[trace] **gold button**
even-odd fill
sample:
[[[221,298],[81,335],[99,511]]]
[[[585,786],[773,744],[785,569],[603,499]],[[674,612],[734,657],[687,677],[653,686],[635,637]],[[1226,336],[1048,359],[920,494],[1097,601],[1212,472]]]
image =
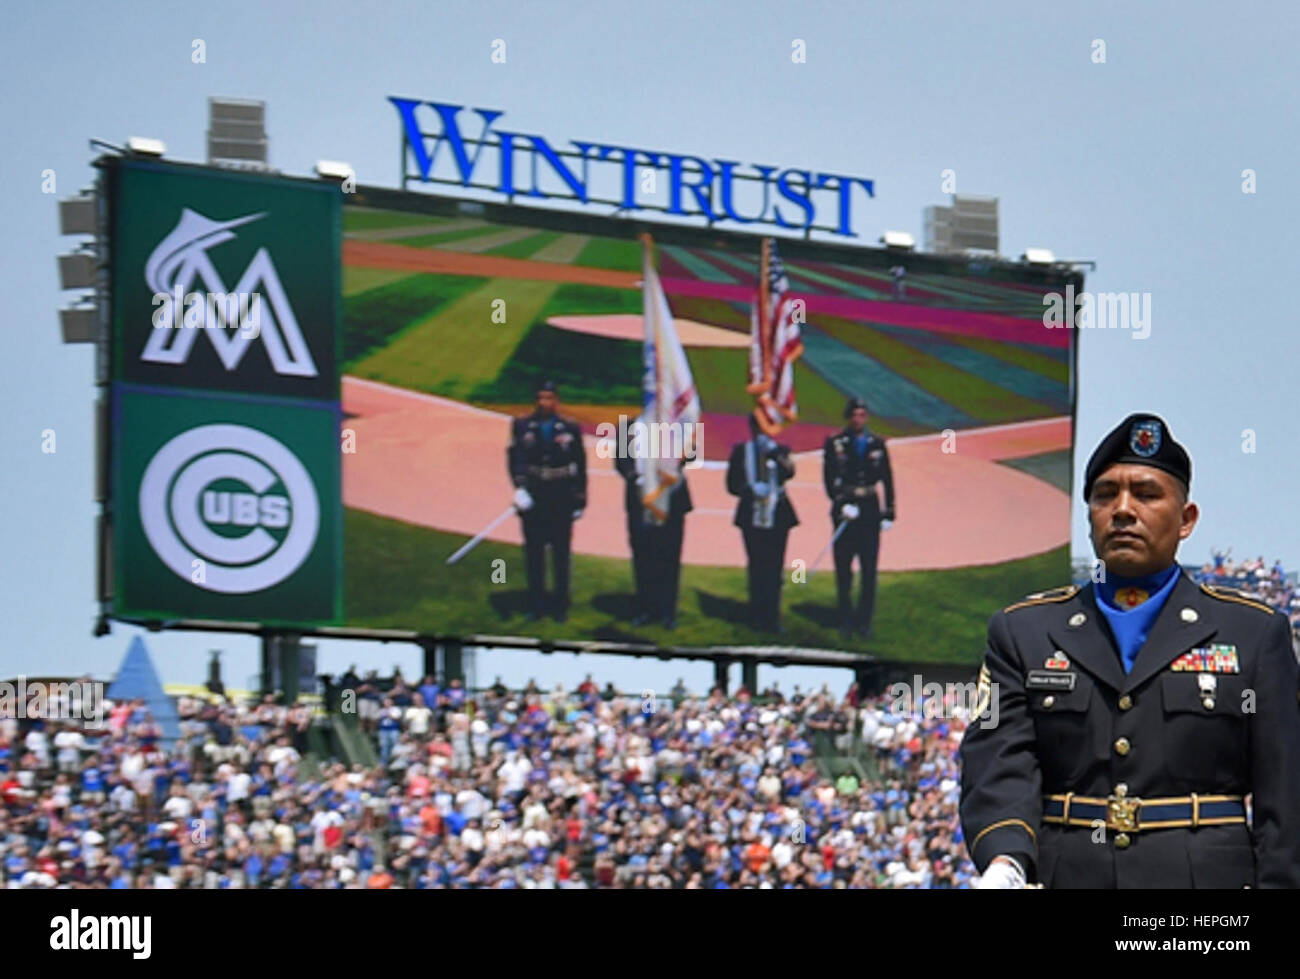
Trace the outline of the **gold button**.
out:
[[[1125,694],[1119,698],[1118,705],[1121,710],[1127,711],[1132,707],[1133,703],[1132,699],[1130,695]]]
[[[1123,798],[1127,796],[1128,788],[1126,783],[1119,783],[1115,786],[1114,793],[1115,797]]]
[[[1126,738],[1120,737],[1114,744],[1114,750],[1122,756],[1127,755],[1132,747],[1130,741]]]
[[[1131,841],[1130,836],[1126,833],[1121,832],[1116,835],[1114,840],[1116,848],[1123,849],[1128,847]]]
[[[1203,699],[1202,703],[1207,710],[1212,710],[1215,705],[1215,701],[1213,697],[1208,696]]]
[[[1049,709],[1055,704],[1055,699],[1053,695],[1048,695],[1043,698],[1042,705],[1045,708]]]

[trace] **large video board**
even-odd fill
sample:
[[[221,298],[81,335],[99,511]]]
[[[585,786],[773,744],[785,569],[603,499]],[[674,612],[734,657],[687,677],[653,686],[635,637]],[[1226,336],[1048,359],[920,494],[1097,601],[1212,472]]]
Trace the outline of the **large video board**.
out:
[[[1068,573],[1073,332],[1043,325],[1044,295],[1065,285],[1034,269],[749,236],[481,205],[457,209],[419,194],[341,193],[337,185],[130,162],[110,169],[114,220],[112,449],[116,616],[137,621],[204,620],[388,630],[467,639],[488,636],[670,648],[799,646],[930,661],[976,656],[989,612]],[[676,411],[688,438],[649,452],[656,420]],[[862,563],[876,566],[874,601],[860,592]],[[845,418],[852,398],[865,402],[866,417]],[[196,311],[186,293],[219,294]]]

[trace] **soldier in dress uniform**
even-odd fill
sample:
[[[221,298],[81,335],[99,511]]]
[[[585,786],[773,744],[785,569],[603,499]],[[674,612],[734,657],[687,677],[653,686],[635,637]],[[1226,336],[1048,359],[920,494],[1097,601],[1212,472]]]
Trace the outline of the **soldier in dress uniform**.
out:
[[[558,413],[559,401],[554,382],[546,381],[538,386],[534,413],[514,419],[507,457],[509,474],[515,489],[514,504],[522,520],[530,621],[538,618],[545,612],[545,548],[551,546],[554,586],[553,613],[557,622],[566,620],[569,601],[571,535],[573,522],[580,517],[586,505],[587,479],[585,452],[579,423]]]
[[[616,469],[625,480],[625,506],[635,585],[637,610],[632,621],[633,625],[644,625],[653,620],[670,629],[675,628],[685,516],[693,507],[684,472],[679,470],[680,479],[664,492],[656,502],[659,513],[644,505],[646,465],[654,465],[655,459],[619,454],[615,458]]]
[[[1083,487],[1098,564],[1091,584],[1037,594],[992,616],[979,684],[979,702],[962,743],[962,831],[984,887],[1018,887],[1034,881],[1048,888],[1183,888],[1300,887],[1300,677],[1287,617],[1233,590],[1195,584],[1174,560],[1178,544],[1192,533],[1200,511],[1189,499],[1191,460],[1157,415],[1134,414],[1109,433],[1089,459]]]
[[[733,522],[741,530],[746,550],[750,622],[758,629],[780,633],[780,600],[786,543],[790,529],[798,524],[797,516],[784,490],[784,483],[794,475],[795,469],[789,446],[778,443],[760,430],[755,416],[749,418],[751,439],[733,446],[727,470],[727,490],[739,498]]]
[[[864,638],[870,637],[874,610],[881,520],[895,520],[895,498],[890,462],[884,440],[867,431],[867,406],[861,398],[852,398],[847,402],[844,414],[849,423],[843,431],[826,439],[823,449],[823,474],[826,491],[831,501],[832,533],[839,532],[833,547],[841,634],[847,638],[855,625],[851,604],[854,557],[858,558],[861,580],[856,625]],[[881,510],[878,485],[883,485],[885,504]]]

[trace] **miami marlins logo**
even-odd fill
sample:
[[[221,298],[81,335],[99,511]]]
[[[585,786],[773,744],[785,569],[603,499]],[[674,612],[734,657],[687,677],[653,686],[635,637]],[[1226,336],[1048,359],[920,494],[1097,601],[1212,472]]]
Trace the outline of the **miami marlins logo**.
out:
[[[220,328],[198,329],[152,329],[140,358],[145,361],[178,365],[186,363],[199,332],[208,336],[227,372],[237,368],[251,343],[261,337],[274,370],[281,375],[315,377],[318,372],[267,248],[259,249],[230,292],[208,253],[211,249],[238,237],[232,229],[265,218],[265,212],[237,217],[227,221],[216,221],[185,207],[175,228],[159,242],[145,263],[144,279],[155,297],[185,296],[198,279],[209,296],[226,297],[226,302],[216,305],[218,321],[214,326],[230,326],[231,297],[265,296],[266,303],[258,302],[260,323],[255,331]],[[180,312],[169,300],[173,322],[165,325],[178,326]]]

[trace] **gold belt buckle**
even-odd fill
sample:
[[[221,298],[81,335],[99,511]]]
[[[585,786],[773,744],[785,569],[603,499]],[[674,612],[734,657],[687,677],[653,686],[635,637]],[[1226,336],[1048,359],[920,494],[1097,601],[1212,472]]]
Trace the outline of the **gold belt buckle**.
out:
[[[1113,796],[1108,797],[1108,809],[1111,822],[1116,830],[1122,832],[1135,832],[1138,828],[1138,814],[1142,800],[1135,798]]]

